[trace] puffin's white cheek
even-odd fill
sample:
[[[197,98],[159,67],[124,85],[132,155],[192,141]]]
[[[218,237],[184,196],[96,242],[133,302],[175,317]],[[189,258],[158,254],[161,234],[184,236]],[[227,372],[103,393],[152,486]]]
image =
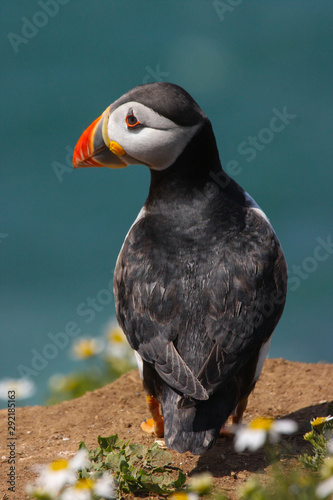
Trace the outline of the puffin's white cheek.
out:
[[[180,148],[177,148],[178,139],[174,131],[169,131],[145,128],[137,134],[133,134],[126,141],[124,149],[131,156],[139,161],[147,164],[152,167],[162,168],[171,164],[176,152]]]
[[[108,134],[110,141],[114,141],[116,142],[126,150],[126,142],[128,142],[128,131],[126,125],[118,123],[114,123],[116,122],[110,120],[109,122],[108,129]]]
[[[149,128],[145,128],[135,135],[132,135],[131,140],[127,139],[124,148],[127,153],[139,162],[146,164],[153,169],[162,170],[172,165],[177,158],[182,152],[197,130],[197,127],[182,128],[178,127],[165,130],[160,130]]]

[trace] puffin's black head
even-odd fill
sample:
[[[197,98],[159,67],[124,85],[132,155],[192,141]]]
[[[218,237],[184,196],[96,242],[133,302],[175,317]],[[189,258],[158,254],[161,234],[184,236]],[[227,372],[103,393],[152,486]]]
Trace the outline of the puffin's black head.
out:
[[[107,108],[101,116],[91,124],[78,141],[74,152],[73,161],[74,168],[90,166],[104,166],[112,168],[121,168],[131,164],[141,164],[146,165],[154,171],[162,171],[174,164],[177,159],[184,151],[191,140],[207,127],[211,131],[210,122],[202,110],[188,93],[183,89],[175,84],[163,82],[157,82],[136,87],[121,97]]]
[[[170,120],[180,126],[193,126],[208,118],[191,96],[180,86],[167,82],[156,82],[150,84],[140,85],[131,90],[116,101],[111,107],[114,109],[119,106],[130,101],[138,102],[151,109],[160,115]]]

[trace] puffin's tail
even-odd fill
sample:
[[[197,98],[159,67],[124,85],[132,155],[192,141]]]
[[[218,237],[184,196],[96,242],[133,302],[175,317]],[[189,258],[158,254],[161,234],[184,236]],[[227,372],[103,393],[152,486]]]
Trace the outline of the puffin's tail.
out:
[[[220,429],[234,409],[236,405],[235,396],[235,392],[232,387],[228,387],[214,394],[207,400],[201,402],[197,402],[193,405],[178,408],[181,396],[174,391],[171,387],[164,384],[160,400],[161,400],[162,411],[164,420],[164,437],[167,446],[181,453],[188,451],[196,455],[202,454],[212,446],[218,437]]]

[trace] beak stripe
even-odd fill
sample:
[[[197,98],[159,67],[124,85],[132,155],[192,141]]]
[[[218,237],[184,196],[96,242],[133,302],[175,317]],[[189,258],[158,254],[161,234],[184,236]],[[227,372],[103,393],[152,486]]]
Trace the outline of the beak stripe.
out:
[[[101,118],[99,117],[93,121],[89,127],[84,131],[79,140],[74,151],[73,160],[73,164],[74,168],[79,168],[81,161],[92,166],[100,166],[98,162],[94,160],[92,156],[94,154],[93,139],[94,141],[95,130]]]

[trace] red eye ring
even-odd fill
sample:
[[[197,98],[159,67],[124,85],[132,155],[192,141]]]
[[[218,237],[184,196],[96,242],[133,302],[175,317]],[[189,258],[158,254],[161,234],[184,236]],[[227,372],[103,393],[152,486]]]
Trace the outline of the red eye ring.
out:
[[[126,123],[129,128],[133,128],[138,126],[140,123],[133,113],[126,115]]]

